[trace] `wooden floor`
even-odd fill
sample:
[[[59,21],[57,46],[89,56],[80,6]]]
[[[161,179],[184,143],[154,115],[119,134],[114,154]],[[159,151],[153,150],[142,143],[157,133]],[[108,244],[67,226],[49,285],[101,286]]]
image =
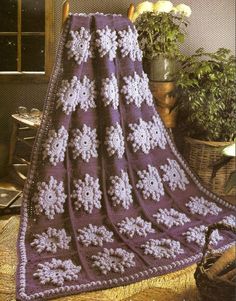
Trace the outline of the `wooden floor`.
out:
[[[199,299],[193,275],[195,269],[195,265],[186,269],[163,276],[153,278],[140,282],[126,286],[100,291],[88,293],[83,293],[73,296],[57,299],[63,301],[199,301]],[[0,216],[0,301],[15,301],[15,274],[17,261],[16,250],[16,242],[20,219],[18,215],[9,216]],[[0,187],[11,189],[15,189],[13,184],[5,182],[0,182]]]

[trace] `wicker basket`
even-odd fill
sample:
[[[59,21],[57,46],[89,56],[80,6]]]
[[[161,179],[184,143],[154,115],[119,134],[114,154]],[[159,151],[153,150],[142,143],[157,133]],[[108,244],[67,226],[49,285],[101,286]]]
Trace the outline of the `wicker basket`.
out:
[[[200,263],[198,263],[197,268],[194,275],[196,282],[202,301],[236,301],[236,284],[235,279],[230,280],[226,280],[221,276],[224,276],[224,271],[229,271],[229,267],[236,268],[233,261],[231,265],[227,265],[220,274],[213,277],[209,278],[207,272],[212,265],[218,260],[222,255],[222,253],[211,253],[207,255],[209,248],[210,235],[215,229],[224,230],[229,230],[236,233],[236,228],[222,223],[218,223],[212,225],[208,227],[208,230],[206,234],[206,238],[205,245],[203,249],[203,254],[202,259]]]
[[[223,148],[233,143],[231,142],[217,142],[203,141],[187,137],[185,138],[184,155],[190,166],[196,173],[207,187],[215,193],[222,195],[226,195],[225,188],[226,183],[231,172],[235,170],[236,166],[236,161],[233,157],[228,163],[223,166],[217,171],[216,176],[212,179],[212,170],[213,172],[212,164],[214,163],[222,157],[220,150]],[[235,196],[236,190],[234,187],[227,195]]]

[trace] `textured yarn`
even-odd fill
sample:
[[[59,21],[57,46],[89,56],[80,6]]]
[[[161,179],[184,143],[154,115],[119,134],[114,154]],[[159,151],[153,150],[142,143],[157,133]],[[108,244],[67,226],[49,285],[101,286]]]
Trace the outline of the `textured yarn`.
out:
[[[234,207],[204,188],[178,152],[157,112],[149,86],[148,79],[142,68],[142,54],[137,41],[137,31],[129,20],[119,15],[98,14],[70,14],[62,32],[58,51],[45,102],[42,120],[33,149],[30,168],[24,190],[20,229],[18,239],[17,300],[44,300],[73,294],[125,285],[160,275],[179,270],[194,263],[199,260],[205,239],[205,233],[209,224],[223,220],[230,224],[235,222]],[[216,230],[212,233],[211,242],[213,248],[223,250],[234,241],[233,234],[221,233]]]

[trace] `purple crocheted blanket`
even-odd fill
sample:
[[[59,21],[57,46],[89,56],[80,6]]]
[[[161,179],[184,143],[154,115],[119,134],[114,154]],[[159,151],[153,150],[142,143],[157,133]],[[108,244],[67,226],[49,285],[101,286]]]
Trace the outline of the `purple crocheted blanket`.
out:
[[[55,64],[49,85],[44,107],[43,117],[33,149],[30,169],[25,186],[18,243],[17,300],[43,300],[72,294],[124,285],[178,270],[199,260],[204,242],[206,229],[209,224],[220,221],[230,224],[235,224],[234,207],[213,194],[202,186],[178,152],[158,114],[148,84],[148,79],[142,68],[142,54],[137,41],[137,32],[129,20],[119,15],[85,14],[74,14],[69,17],[62,33]],[[210,242],[215,249],[225,249],[234,239],[233,234],[214,231]]]

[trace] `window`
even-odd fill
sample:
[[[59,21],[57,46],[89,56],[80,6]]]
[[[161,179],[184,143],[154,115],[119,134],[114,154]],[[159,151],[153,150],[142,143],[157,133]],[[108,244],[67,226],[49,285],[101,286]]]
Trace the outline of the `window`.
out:
[[[53,35],[52,31],[53,27],[53,0],[1,0],[0,15],[0,81],[2,78],[9,80],[14,78],[18,80],[25,79],[48,79],[51,71],[53,56],[53,39],[52,41]]]

